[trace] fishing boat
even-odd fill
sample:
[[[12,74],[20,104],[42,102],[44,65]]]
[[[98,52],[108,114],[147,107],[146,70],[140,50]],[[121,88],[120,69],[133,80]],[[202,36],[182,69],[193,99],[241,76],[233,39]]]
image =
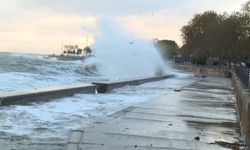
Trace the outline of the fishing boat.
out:
[[[48,55],[49,58],[55,58],[59,60],[70,61],[81,60],[85,60],[87,58],[92,57],[94,56],[93,51],[89,46],[86,46],[86,47],[82,49],[77,46],[79,45],[64,45],[64,49],[60,55],[52,54],[53,55]]]

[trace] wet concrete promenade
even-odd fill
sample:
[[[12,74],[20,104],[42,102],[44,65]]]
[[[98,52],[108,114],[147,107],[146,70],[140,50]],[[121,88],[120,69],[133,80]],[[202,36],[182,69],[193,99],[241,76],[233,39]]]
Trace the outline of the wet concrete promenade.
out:
[[[223,144],[219,145],[217,141],[228,141],[232,143],[240,141],[239,125],[237,120],[237,116],[235,106],[235,98],[230,79],[211,77],[207,77],[205,78],[198,78],[192,83],[170,93],[163,94],[157,98],[150,101],[145,102],[129,107],[106,118],[95,122],[92,125],[74,130],[71,133],[67,143],[64,149],[71,150],[149,150],[147,149],[164,150],[172,149],[181,150],[215,150],[228,149],[228,147],[223,147]]]

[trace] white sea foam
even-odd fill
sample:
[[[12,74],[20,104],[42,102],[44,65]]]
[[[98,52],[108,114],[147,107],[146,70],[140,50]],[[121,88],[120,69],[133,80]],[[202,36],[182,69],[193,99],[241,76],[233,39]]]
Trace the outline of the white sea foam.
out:
[[[154,46],[152,41],[147,40],[138,38],[122,31],[112,20],[104,19],[99,21],[99,25],[102,33],[96,38],[96,42],[93,46],[95,52],[98,68],[101,74],[114,78],[122,78],[146,76],[149,76],[157,74],[163,74],[166,70],[165,65],[160,55]]]

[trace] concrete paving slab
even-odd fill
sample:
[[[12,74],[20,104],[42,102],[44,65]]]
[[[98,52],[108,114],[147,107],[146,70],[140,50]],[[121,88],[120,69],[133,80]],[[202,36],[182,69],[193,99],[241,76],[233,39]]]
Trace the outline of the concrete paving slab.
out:
[[[240,131],[235,108],[235,101],[234,94],[231,87],[224,87],[230,85],[231,80],[227,79],[215,77],[207,77],[194,83],[180,89],[180,90],[167,95],[163,95],[156,99],[132,106],[105,119],[93,125],[79,129],[82,133],[78,145],[77,143],[78,149],[89,150],[133,150],[162,149],[166,150],[170,149],[179,150],[219,150],[228,149],[228,147],[224,147],[215,143],[215,141],[226,140],[236,144],[241,140]],[[65,148],[65,149],[70,150],[72,142],[69,140]]]

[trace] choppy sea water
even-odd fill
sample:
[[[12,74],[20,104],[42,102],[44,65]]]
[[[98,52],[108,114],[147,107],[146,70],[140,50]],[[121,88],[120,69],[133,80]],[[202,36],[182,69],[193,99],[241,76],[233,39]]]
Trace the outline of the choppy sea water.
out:
[[[94,79],[103,79],[96,71],[94,67],[91,67],[91,61],[61,61],[53,58],[49,58],[45,55],[26,54],[8,53],[0,53],[0,92],[15,92],[19,91],[28,90],[35,88],[61,84],[68,84],[81,83],[88,82]]]
[[[3,107],[0,108],[0,144],[3,149],[61,149],[70,130],[82,126],[86,126],[95,120],[104,117],[137,103],[151,100],[163,94],[170,94],[175,89],[192,82],[192,75],[176,72],[176,78],[143,84],[138,86],[127,86],[117,89],[105,94],[77,94],[71,97],[60,98],[49,102],[33,103],[26,105],[18,105]],[[91,62],[83,62],[79,61],[71,62],[60,61],[53,59],[47,59],[46,57],[39,55],[18,54],[8,53],[0,53],[0,93],[15,92],[54,85],[80,83],[86,83],[95,80],[110,80],[100,75],[97,71],[86,66],[91,65]]]

